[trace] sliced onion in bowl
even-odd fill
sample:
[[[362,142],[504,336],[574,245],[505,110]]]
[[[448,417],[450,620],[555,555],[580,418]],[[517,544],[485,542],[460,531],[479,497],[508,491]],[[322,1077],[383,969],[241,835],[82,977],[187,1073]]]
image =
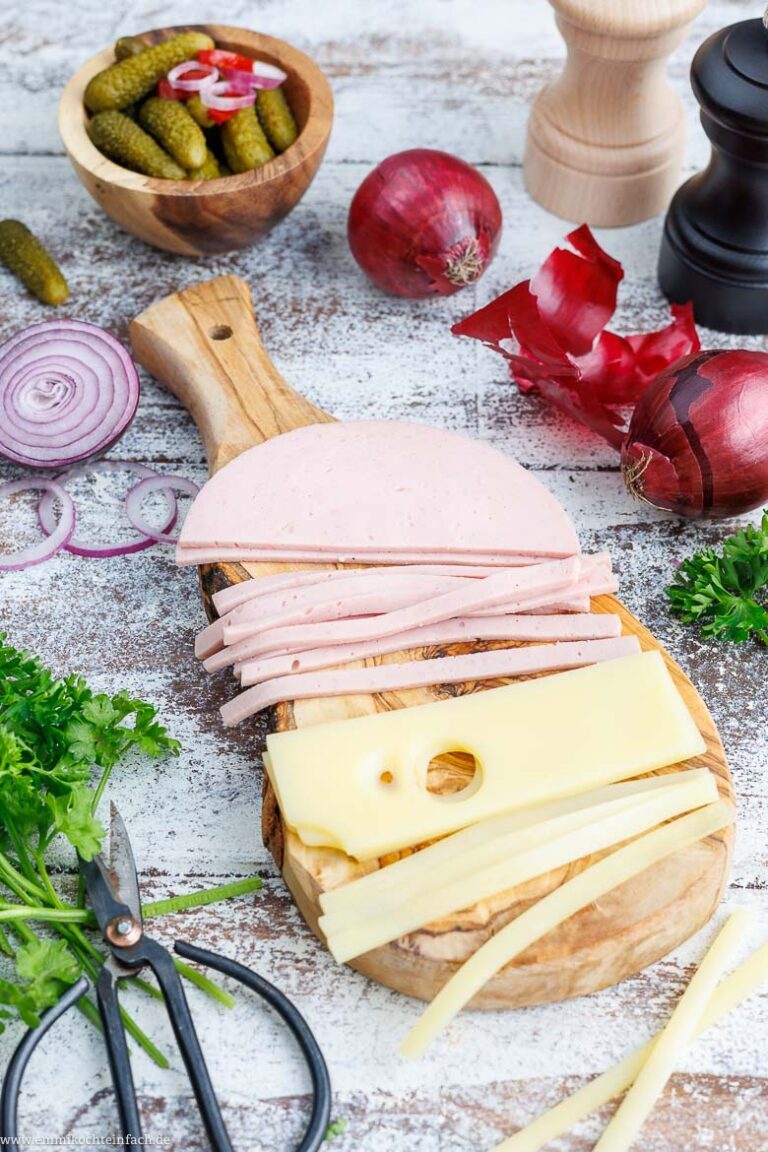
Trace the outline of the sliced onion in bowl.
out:
[[[52,532],[36,544],[12,553],[0,553],[0,571],[18,571],[42,562],[50,558],[67,545],[74,533],[76,522],[76,514],[74,502],[68,492],[56,480],[40,477],[31,477],[8,482],[0,486],[0,499],[23,491],[34,490],[44,490],[50,499],[59,501],[62,509],[60,517]]]
[[[167,528],[158,530],[148,523],[140,510],[145,498],[153,492],[166,491],[170,487],[176,493],[183,493],[193,498],[199,493],[199,487],[191,481],[181,477],[155,474],[138,482],[127,494],[125,505],[127,518],[136,530],[158,542],[177,543],[179,538],[169,534]]]
[[[152,546],[157,541],[151,534],[141,533],[139,539],[122,540],[115,542],[89,541],[81,536],[72,535],[65,545],[67,550],[77,555],[92,558],[105,558],[136,553]],[[56,477],[57,486],[65,490],[67,484],[82,478],[100,474],[113,475],[122,471],[133,472],[143,478],[158,478],[159,474],[146,465],[130,461],[112,460],[100,460],[78,466]],[[57,530],[56,503],[58,495],[48,491],[41,501],[38,510],[38,518],[44,531],[52,534]],[[173,490],[174,478],[168,478],[169,482],[153,490],[160,491],[165,503],[163,515],[163,531],[167,532],[174,526],[177,516],[177,506]],[[122,505],[123,497],[101,496],[114,504],[116,509]]]
[[[228,81],[222,80],[205,86],[200,92],[201,101],[205,107],[222,112],[237,111],[252,106],[255,102],[256,96],[254,90],[239,94],[233,93]]]
[[[219,77],[219,71],[214,65],[202,63],[195,60],[190,60],[177,65],[168,72],[167,79],[174,89],[187,92],[200,92],[208,85],[217,81]]]
[[[253,70],[247,72],[241,69],[222,65],[220,72],[222,79],[228,82],[233,91],[242,93],[257,89],[269,89],[279,87],[287,78],[287,74],[275,66],[260,62],[254,61]]]

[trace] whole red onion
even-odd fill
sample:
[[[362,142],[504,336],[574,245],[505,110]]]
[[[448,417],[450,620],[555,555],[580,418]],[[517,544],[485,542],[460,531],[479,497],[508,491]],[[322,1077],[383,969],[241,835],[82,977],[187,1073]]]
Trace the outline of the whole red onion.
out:
[[[768,354],[756,351],[711,351],[688,356],[665,371],[643,392],[635,408],[622,449],[622,470],[629,492],[656,506],[690,518],[739,516],[768,502]]]
[[[412,149],[388,157],[365,178],[352,200],[348,221],[349,245],[358,264],[377,285],[390,292],[407,297],[425,297],[437,294],[450,295],[479,278],[495,254],[501,231],[502,217],[499,202],[488,181],[475,168],[448,153],[427,149]]]

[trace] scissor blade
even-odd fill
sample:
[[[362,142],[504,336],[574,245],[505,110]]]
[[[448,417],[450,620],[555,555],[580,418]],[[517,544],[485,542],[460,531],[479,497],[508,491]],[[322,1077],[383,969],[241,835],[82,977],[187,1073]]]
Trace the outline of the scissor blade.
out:
[[[115,804],[111,802],[110,811],[110,858],[109,865],[110,879],[115,896],[129,908],[133,917],[140,922],[142,921],[141,904],[137,871],[128,833],[122,818]]]

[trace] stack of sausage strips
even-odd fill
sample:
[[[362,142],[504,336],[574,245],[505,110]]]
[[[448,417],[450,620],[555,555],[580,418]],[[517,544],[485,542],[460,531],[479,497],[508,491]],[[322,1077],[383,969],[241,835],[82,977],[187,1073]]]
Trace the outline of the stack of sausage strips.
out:
[[[460,435],[419,425],[379,422],[312,425],[280,436],[242,454],[214,476],[197,497],[182,530],[177,556],[180,565],[222,561],[356,563],[367,567],[291,572],[248,581],[213,596],[219,618],[197,637],[196,653],[210,673],[232,666],[244,690],[221,710],[229,725],[281,701],[518,676],[573,668],[639,651],[636,639],[621,636],[618,616],[590,613],[590,597],[617,591],[608,554],[582,556],[573,526],[557,502],[537,480],[505,455]],[[439,656],[439,648],[467,641],[502,642],[509,646],[465,655]],[[403,660],[361,668],[360,662],[398,653]],[[435,659],[408,659],[409,653],[435,646]]]

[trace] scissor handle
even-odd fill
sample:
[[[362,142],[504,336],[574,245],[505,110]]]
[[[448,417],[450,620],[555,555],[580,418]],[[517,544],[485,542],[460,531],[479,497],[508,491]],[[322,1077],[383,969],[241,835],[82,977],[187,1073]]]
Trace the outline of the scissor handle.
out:
[[[57,1003],[43,1013],[37,1026],[28,1030],[16,1048],[5,1074],[0,1095],[0,1137],[11,1146],[18,1141],[18,1104],[22,1081],[28,1063],[38,1045],[49,1030],[90,988],[90,984],[86,977],[80,977],[77,982],[67,989]]]
[[[174,948],[176,953],[184,958],[213,969],[236,980],[254,992],[269,1004],[279,1015],[293,1034],[298,1043],[309,1069],[313,1088],[313,1105],[308,1125],[296,1152],[316,1152],[324,1140],[330,1119],[331,1107],[331,1086],[328,1068],[319,1046],[307,1022],[292,1002],[271,983],[247,967],[227,957],[197,947],[183,941],[175,941]]]

